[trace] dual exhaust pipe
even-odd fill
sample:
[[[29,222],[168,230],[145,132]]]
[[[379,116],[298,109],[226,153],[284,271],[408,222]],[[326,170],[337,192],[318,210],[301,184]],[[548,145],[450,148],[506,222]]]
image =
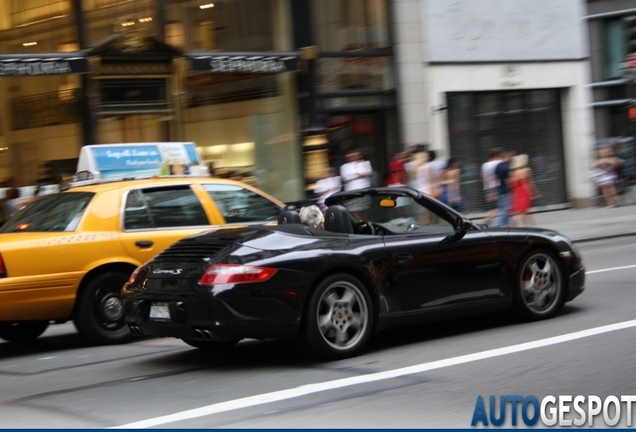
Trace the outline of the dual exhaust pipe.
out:
[[[140,337],[145,335],[143,332],[137,325],[133,324],[129,324],[129,329],[133,336]]]
[[[210,330],[202,328],[196,328],[192,331],[197,339],[203,341],[207,341],[209,342],[218,340],[218,339]]]
[[[213,341],[218,341],[219,339],[213,332],[207,329],[203,328],[194,328],[193,332],[197,340],[206,341],[210,342]],[[145,336],[145,333],[135,324],[129,324],[128,326],[130,331],[132,335],[138,337]]]

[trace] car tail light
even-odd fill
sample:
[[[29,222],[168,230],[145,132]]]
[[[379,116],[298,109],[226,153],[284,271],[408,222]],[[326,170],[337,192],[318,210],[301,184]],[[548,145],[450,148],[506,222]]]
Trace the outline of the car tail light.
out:
[[[277,269],[273,268],[242,265],[224,264],[216,264],[211,266],[206,270],[199,283],[203,285],[226,284],[232,284],[256,282],[260,282],[268,280],[276,273]]]
[[[6,277],[6,270],[3,259],[0,253],[0,277]]]
[[[129,278],[128,283],[133,283],[140,272],[140,271],[143,266],[140,266],[136,268]]]

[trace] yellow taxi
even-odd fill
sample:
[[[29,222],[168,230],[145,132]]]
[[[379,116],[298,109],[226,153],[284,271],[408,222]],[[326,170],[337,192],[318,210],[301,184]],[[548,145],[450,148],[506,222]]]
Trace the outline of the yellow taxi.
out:
[[[80,334],[95,343],[104,344],[126,342],[131,336],[125,323],[120,290],[136,267],[144,263],[179,239],[208,229],[213,225],[262,223],[270,220],[274,225],[285,204],[244,183],[209,177],[172,177],[106,182],[69,188],[63,192],[42,196],[15,214],[0,229],[0,338],[8,341],[23,342],[35,339],[43,333],[51,322],[60,323],[72,320]]]

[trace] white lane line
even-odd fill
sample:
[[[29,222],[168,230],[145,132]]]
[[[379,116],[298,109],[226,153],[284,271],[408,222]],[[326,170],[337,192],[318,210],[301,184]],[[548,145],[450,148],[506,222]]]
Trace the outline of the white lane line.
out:
[[[368,383],[400,377],[501,356],[553,345],[629,328],[636,327],[636,319],[623,322],[589,329],[563,335],[515,345],[411,366],[387,371],[317,383],[305,385],[294,388],[246,397],[210,405],[173,414],[162,416],[118,426],[111,429],[149,428],[174,422],[192,419],[218,413],[296,398],[315,393],[361,384]]]
[[[586,271],[586,274],[591,274],[604,272],[611,271],[627,269],[636,268],[636,265],[630,265],[628,266],[616,267],[590,271]]]

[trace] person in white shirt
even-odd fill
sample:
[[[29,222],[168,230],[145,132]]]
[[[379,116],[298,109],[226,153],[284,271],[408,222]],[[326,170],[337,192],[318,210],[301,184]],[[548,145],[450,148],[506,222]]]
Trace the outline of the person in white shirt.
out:
[[[328,168],[328,173],[327,177],[317,181],[314,191],[318,196],[317,204],[322,211],[326,211],[326,207],[324,203],[326,198],[333,194],[342,190],[342,181],[340,176],[336,174],[336,169],[332,167]]]
[[[352,150],[347,153],[347,163],[343,164],[340,169],[340,173],[344,186],[345,191],[367,188],[371,186],[371,177],[373,170],[370,162],[366,160],[362,159],[362,153],[358,150]],[[364,211],[370,206],[370,198],[367,196],[355,200],[351,200],[348,210],[360,219],[364,218]]]
[[[344,191],[367,188],[371,186],[371,181],[372,167],[370,162],[362,159],[361,151],[357,150],[352,150],[347,153],[347,163],[343,164],[340,169],[340,173],[344,186]]]

